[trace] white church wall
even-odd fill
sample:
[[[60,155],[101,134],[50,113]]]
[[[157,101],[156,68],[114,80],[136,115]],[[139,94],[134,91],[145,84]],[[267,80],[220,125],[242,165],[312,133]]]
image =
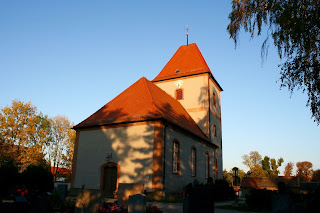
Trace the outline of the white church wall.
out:
[[[220,90],[219,90],[217,85],[214,83],[212,79],[210,79],[209,82],[210,103],[210,119],[211,133],[210,137],[213,142],[219,146],[216,151],[216,155],[218,160],[218,166],[217,164],[218,170],[218,178],[222,178],[223,165],[222,156],[222,136],[221,115],[221,101]],[[213,100],[213,93],[217,94],[216,95],[216,105],[214,105]],[[214,126],[216,126],[216,134],[215,136]]]
[[[106,158],[107,155],[112,153],[112,162],[118,163],[120,166],[120,174],[119,183],[144,183],[147,190],[151,190],[152,184],[153,143],[154,133],[154,124],[146,124],[144,125],[136,125],[124,127],[80,131],[78,153],[78,157],[76,170],[75,187],[80,189],[84,184],[85,188],[94,189],[100,189],[100,179],[101,173],[100,169],[103,164],[107,163]]]
[[[213,112],[219,117],[221,118],[221,101],[220,90],[219,90],[217,85],[214,83],[212,79],[210,79],[209,81],[209,85],[210,101],[210,107]],[[213,91],[216,95],[216,104],[214,107],[213,98]]]
[[[207,125],[209,120],[207,110],[208,112],[208,74],[203,74],[201,75],[182,77],[175,79],[157,82],[154,83],[167,93],[174,98],[176,98],[176,89],[175,82],[178,80],[182,80],[183,84],[181,88],[183,91],[183,99],[179,101],[181,104],[188,112],[193,119],[198,125],[203,132],[209,136],[209,126]]]
[[[184,186],[197,180],[201,183],[206,183],[207,181],[205,175],[206,161],[206,157],[205,155],[207,151],[210,156],[210,172],[209,176],[213,178],[214,172],[214,149],[187,136],[170,128],[166,128],[166,140],[165,144],[166,148],[165,157],[165,191],[173,193],[176,192],[182,192]],[[172,156],[173,142],[174,138],[178,140],[180,144],[180,172],[177,174],[173,173],[172,160]],[[191,152],[192,146],[196,147],[196,175],[197,176],[193,177],[191,171]]]

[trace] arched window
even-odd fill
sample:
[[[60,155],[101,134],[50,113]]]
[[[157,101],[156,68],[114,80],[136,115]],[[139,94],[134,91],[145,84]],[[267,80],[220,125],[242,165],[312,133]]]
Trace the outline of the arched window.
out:
[[[191,152],[191,174],[194,178],[196,175],[196,159],[197,161],[196,156],[196,148],[194,147],[192,147]]]
[[[172,161],[172,170],[173,168],[172,172],[176,174],[180,173],[179,172],[180,166],[180,144],[178,140],[174,140],[173,142]]]
[[[205,178],[209,178],[210,176],[210,157],[208,152],[206,152],[205,155]]]
[[[217,135],[217,128],[215,124],[214,126],[214,130],[213,128],[214,133],[214,137],[218,136]]]
[[[216,95],[214,91],[213,94],[213,105],[216,106]]]

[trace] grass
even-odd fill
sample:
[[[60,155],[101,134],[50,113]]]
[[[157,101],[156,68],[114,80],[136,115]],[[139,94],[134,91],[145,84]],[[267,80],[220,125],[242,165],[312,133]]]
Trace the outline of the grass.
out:
[[[247,204],[245,202],[244,204],[240,204],[236,206],[237,205],[232,205],[216,206],[215,208],[223,209],[234,210],[239,211],[252,212],[256,212],[271,213],[271,211],[260,211],[262,210],[253,209],[249,208]]]

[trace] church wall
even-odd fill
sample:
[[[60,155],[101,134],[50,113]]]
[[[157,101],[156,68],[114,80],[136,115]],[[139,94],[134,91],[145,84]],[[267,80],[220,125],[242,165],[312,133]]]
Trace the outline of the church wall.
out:
[[[124,127],[79,131],[79,140],[75,180],[74,187],[76,188],[80,188],[85,184],[85,188],[94,189],[100,189],[100,185],[101,165],[107,163],[106,158],[108,154],[112,153],[112,161],[120,165],[120,174],[119,183],[144,183],[147,190],[151,190],[152,186],[152,174],[153,152],[154,124],[148,124],[144,125],[136,125]]]
[[[203,132],[209,136],[209,126],[207,125],[209,120],[207,110],[208,112],[208,103],[209,105],[208,98],[208,77],[207,73],[202,75],[190,76],[185,77],[181,77],[177,79],[165,80],[166,81],[155,82],[155,84],[171,96],[176,99],[176,89],[175,82],[178,80],[182,80],[183,84],[181,88],[183,91],[183,100],[178,100],[181,104],[188,112],[190,115],[196,122]]]
[[[213,142],[218,145],[218,147],[216,151],[216,155],[218,160],[218,166],[217,164],[218,170],[218,178],[222,178],[223,165],[222,162],[222,136],[221,115],[221,100],[220,91],[216,84],[214,83],[212,79],[210,79],[209,82],[210,105],[210,120],[211,132],[210,137]],[[214,105],[213,97],[213,93],[217,94],[216,95],[216,105]],[[216,126],[216,134],[215,136],[214,125]]]
[[[201,183],[205,183],[208,181],[205,177],[205,155],[207,151],[210,156],[210,177],[213,177],[214,173],[214,148],[207,146],[206,145],[170,128],[166,128],[166,137],[165,144],[166,148],[165,157],[165,193],[181,193],[185,185],[192,183],[196,180]],[[173,153],[172,155],[173,147],[173,140],[178,140],[180,144],[180,172],[177,174],[173,173],[172,161]],[[197,176],[193,177],[191,171],[191,150],[193,146],[196,148],[196,175]]]

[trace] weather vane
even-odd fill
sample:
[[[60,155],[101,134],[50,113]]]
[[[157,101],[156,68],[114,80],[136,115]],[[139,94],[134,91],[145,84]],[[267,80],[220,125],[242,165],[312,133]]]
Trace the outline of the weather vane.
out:
[[[188,33],[189,35],[188,30],[189,32],[188,24],[185,28],[186,32],[187,30],[186,36],[187,34],[187,46],[188,44]]]

